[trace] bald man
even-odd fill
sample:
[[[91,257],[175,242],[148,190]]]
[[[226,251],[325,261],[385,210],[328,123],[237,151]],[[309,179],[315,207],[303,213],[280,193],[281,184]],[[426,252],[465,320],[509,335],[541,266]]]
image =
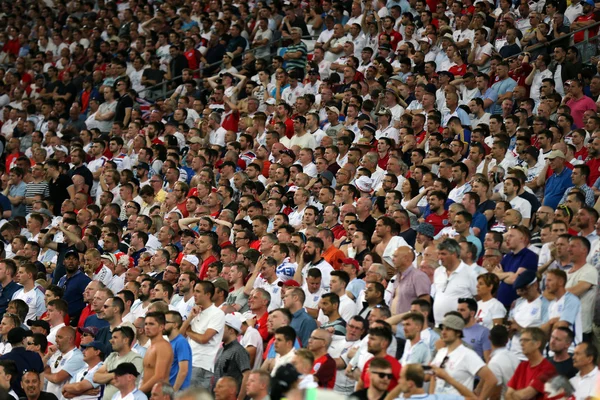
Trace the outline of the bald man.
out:
[[[75,331],[71,326],[66,326],[59,329],[56,335],[56,346],[49,347],[47,353],[43,359],[45,365],[45,369],[43,375],[48,382],[46,391],[53,394],[58,398],[63,398],[62,393],[62,387],[81,369],[86,368],[86,364],[83,359],[83,354],[75,345]]]
[[[218,380],[214,389],[215,400],[237,400],[237,384],[236,380],[232,377],[228,376],[224,376]]]
[[[392,257],[396,273],[396,278],[392,285],[394,295],[391,304],[392,314],[404,313],[410,311],[411,303],[418,298],[422,298],[431,301],[430,297],[431,287],[431,280],[423,271],[416,269],[413,265],[415,259],[415,255],[411,247],[404,246],[397,248]]]

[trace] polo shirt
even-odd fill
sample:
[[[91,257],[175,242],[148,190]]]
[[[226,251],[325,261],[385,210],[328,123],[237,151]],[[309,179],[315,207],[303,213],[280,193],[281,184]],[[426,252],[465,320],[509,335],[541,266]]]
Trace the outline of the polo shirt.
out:
[[[299,340],[302,347],[306,347],[308,344],[308,339],[310,336],[311,332],[317,329],[317,325],[315,319],[308,315],[304,308],[302,308],[294,313],[290,325],[296,332]]]
[[[524,248],[516,254],[512,252],[505,255],[502,260],[501,263],[504,272],[511,272],[516,273],[519,268],[525,268],[525,269],[537,271],[538,257],[535,253],[527,248]],[[505,283],[501,281],[496,298],[504,305],[506,309],[509,309],[513,301],[518,297],[513,286]]]
[[[428,276],[422,271],[411,266],[400,276],[395,281],[394,294],[395,312],[400,313],[409,312],[412,301],[413,301],[421,296],[430,294],[431,288],[431,282]]]
[[[437,325],[439,325],[447,312],[456,311],[459,298],[475,297],[476,293],[477,276],[474,270],[461,261],[458,267],[448,276],[446,267],[442,266],[438,267],[434,273],[434,280],[433,285],[435,286],[436,294],[433,307],[434,319]]]
[[[428,364],[431,360],[431,352],[429,346],[421,339],[414,345],[412,345],[410,340],[406,340],[402,357],[400,361],[402,365],[413,364],[420,364],[424,365]]]
[[[548,206],[554,209],[558,206],[560,200],[567,189],[572,186],[572,182],[571,178],[572,172],[569,168],[564,167],[562,172],[560,174],[554,173],[548,180],[545,187],[543,205]]]
[[[584,400],[590,397],[597,396],[596,387],[600,381],[599,372],[598,367],[594,367],[594,369],[589,373],[581,377],[581,372],[577,373],[577,375],[569,380],[572,385],[575,389],[575,400]]]
[[[236,339],[227,344],[223,343],[222,351],[219,354],[215,361],[214,381],[216,382],[221,376],[229,376],[234,378],[238,382],[242,381],[244,372],[251,369],[249,353],[246,350]]]

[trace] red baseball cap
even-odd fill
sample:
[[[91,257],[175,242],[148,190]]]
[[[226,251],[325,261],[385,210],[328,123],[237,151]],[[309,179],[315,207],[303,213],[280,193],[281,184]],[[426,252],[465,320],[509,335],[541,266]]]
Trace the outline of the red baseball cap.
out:
[[[341,262],[344,264],[349,264],[354,266],[357,272],[358,270],[359,272],[359,264],[357,260],[350,258],[346,258]]]

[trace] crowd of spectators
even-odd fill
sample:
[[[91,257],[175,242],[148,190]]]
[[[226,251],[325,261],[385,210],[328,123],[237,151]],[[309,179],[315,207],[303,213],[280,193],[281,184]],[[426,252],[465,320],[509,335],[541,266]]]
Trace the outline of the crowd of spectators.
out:
[[[600,261],[600,59],[594,58],[600,8],[593,0],[548,1],[333,0],[236,2],[229,0],[147,2],[17,1],[0,3],[0,298],[0,395],[27,400],[172,400],[296,398],[419,399],[588,399],[599,396],[600,300],[598,292]]]

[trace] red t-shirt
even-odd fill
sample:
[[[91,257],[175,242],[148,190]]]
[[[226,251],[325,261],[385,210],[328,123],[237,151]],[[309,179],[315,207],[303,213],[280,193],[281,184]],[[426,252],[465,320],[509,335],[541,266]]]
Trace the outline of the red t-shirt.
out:
[[[587,159],[588,155],[588,150],[586,146],[582,146],[581,150],[575,152],[574,154],[574,158],[581,161],[585,161]]]
[[[556,375],[556,370],[551,362],[544,358],[541,363],[534,367],[531,367],[529,361],[524,361],[520,363],[512,377],[508,383],[508,387],[518,390],[523,389],[530,386],[538,392],[538,395],[534,398],[539,399],[544,398],[544,385],[547,380],[555,375]]]
[[[391,356],[386,354],[385,359],[390,362],[392,369],[392,373],[394,377],[390,382],[388,388],[388,392],[395,388],[398,384],[398,382],[401,370],[401,364],[395,358]],[[363,382],[363,388],[368,388],[370,385],[369,368],[371,361],[374,359],[372,358],[366,362],[363,369],[361,373],[361,378]]]
[[[335,382],[337,369],[336,364],[332,357],[328,354],[324,355],[315,360],[313,367],[312,374],[317,377],[318,381],[318,385],[320,388],[333,389]]]
[[[199,275],[200,280],[205,280],[207,272],[208,266],[212,263],[216,261],[218,261],[214,255],[211,255],[209,258],[202,263],[200,268]]]
[[[590,169],[590,175],[587,180],[587,185],[591,187],[593,186],[596,181],[600,176],[600,158],[596,158],[592,159],[588,159],[586,162]]]
[[[575,20],[575,22],[597,21],[598,19],[594,10],[590,14],[578,16]],[[573,39],[574,39],[574,43],[578,43],[583,41],[585,37],[585,31],[581,31],[574,34]],[[598,31],[598,26],[588,29],[588,37],[592,37],[596,35]]]
[[[390,152],[386,153],[385,157],[381,158],[379,158],[378,162],[378,166],[383,169],[385,170],[387,169],[387,165],[390,157]]]
[[[267,321],[269,313],[265,312],[261,317],[259,320],[258,318],[254,328],[257,329],[261,336],[263,340],[263,341],[267,341],[269,338],[268,328],[267,325]]]
[[[435,236],[445,227],[451,225],[449,218],[448,211],[444,209],[444,213],[442,215],[438,215],[432,212],[426,217],[425,222],[429,223],[429,224],[433,225]]]
[[[447,71],[451,73],[455,76],[464,76],[467,71],[467,64],[464,64],[460,65],[456,65],[452,67]]]

